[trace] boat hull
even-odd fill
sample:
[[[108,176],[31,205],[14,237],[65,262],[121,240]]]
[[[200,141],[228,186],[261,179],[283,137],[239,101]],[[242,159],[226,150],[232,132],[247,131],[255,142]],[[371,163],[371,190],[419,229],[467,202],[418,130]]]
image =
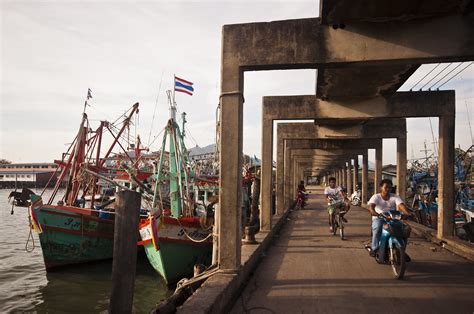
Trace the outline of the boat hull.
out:
[[[39,236],[45,265],[47,272],[59,267],[70,265],[110,259],[113,257],[114,219],[104,219],[93,215],[93,211],[86,209],[75,207],[66,206],[42,205],[30,207],[31,215],[40,229]]]
[[[212,259],[212,239],[209,235],[211,231],[202,229],[197,218],[183,218],[177,219],[169,217],[162,217],[158,219],[150,219],[146,224],[141,226],[140,232],[147,257],[150,263],[169,285],[177,282],[183,278],[188,278],[193,276],[194,265],[199,264],[210,266]]]

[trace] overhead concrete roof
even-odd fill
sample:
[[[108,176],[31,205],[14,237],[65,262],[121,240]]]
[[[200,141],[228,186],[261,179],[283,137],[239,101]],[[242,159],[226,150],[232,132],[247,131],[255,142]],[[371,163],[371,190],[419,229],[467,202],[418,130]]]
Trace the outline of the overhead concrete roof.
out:
[[[359,23],[378,23],[382,29],[383,23],[390,22],[418,20],[429,18],[463,14],[471,14],[474,9],[474,0],[384,0],[341,0],[337,1],[331,0],[320,0],[320,22],[331,27],[345,28],[340,31],[359,31],[355,26]],[[389,65],[385,64],[378,66],[353,66],[349,65],[341,68],[322,68],[318,69],[316,96],[322,99],[367,98],[378,96],[387,96],[393,94],[418,68],[421,64],[401,65]]]
[[[410,20],[436,17],[459,14],[466,14],[470,12],[474,9],[473,1],[467,0],[375,0],[341,0],[337,1],[331,0],[320,0],[320,15],[322,19],[322,23],[329,25],[344,23],[363,22],[409,21]]]

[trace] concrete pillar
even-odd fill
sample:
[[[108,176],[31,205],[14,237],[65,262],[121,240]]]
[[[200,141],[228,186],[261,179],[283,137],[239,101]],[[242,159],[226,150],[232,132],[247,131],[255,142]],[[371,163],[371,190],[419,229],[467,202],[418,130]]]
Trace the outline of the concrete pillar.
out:
[[[454,235],[454,225],[453,216],[455,203],[454,200],[454,155],[455,123],[455,116],[454,113],[452,115],[439,117],[439,146],[438,169],[438,223],[437,234],[438,238]]]
[[[366,205],[368,200],[368,154],[364,152],[363,156],[362,173],[362,186],[361,191],[362,201],[362,205]]]
[[[284,203],[285,209],[289,208],[292,195],[291,194],[291,171],[292,163],[290,159],[290,150],[285,148],[284,153],[284,195],[285,195],[284,199]]]
[[[273,124],[271,119],[263,119],[262,126],[262,151],[261,174],[261,195],[260,218],[260,230],[267,231],[271,230],[272,206],[272,192],[273,184],[272,180],[273,160],[272,148],[273,146]]]
[[[354,188],[355,190],[355,186],[359,184],[359,169],[358,158],[358,154],[354,160],[354,169],[353,176]]]
[[[344,164],[342,168],[342,185],[345,187],[347,187],[347,166]]]
[[[374,185],[374,194],[378,192],[378,188],[380,183],[382,179],[382,160],[383,152],[381,144],[380,146],[376,148],[375,153],[375,166]]]
[[[241,237],[242,232],[241,228],[242,196],[242,155],[243,133],[243,74],[240,68],[235,66],[232,59],[224,57],[221,70],[220,127],[219,147],[220,157],[220,169],[219,206],[220,212],[218,216],[218,222],[220,231],[218,245],[218,256],[219,268],[234,271],[240,268],[241,262]],[[223,46],[225,46],[227,38],[223,37]],[[224,56],[226,51],[221,52]]]
[[[349,195],[349,196],[351,195],[353,191],[352,176],[352,162],[353,161],[349,160],[347,170],[347,192]]]
[[[406,150],[407,145],[406,138],[398,138],[397,141],[397,193],[405,202],[406,198],[406,185],[407,163],[407,148]]]
[[[280,139],[277,143],[277,157],[276,180],[276,213],[279,214],[283,213],[287,209],[284,205],[284,141]]]

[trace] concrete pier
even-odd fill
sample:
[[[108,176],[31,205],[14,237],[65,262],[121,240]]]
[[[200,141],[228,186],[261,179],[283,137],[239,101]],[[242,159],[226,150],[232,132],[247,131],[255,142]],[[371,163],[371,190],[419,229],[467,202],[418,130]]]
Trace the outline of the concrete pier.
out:
[[[231,313],[243,313],[249,311],[260,313],[376,313],[382,308],[388,313],[471,313],[473,308],[471,293],[474,288],[474,264],[443,249],[414,234],[410,239],[407,251],[413,260],[408,265],[404,281],[398,281],[392,277],[390,266],[378,264],[370,257],[363,246],[370,238],[370,217],[365,209],[355,206],[347,216],[348,222],[345,231],[348,240],[343,241],[337,236],[333,236],[328,232],[327,215],[321,188],[314,188],[311,193],[307,209],[293,212],[277,239],[269,249],[261,263],[235,302]]]
[[[423,63],[474,61],[474,25],[472,21],[473,6],[470,1],[438,2],[433,4],[404,1],[393,3],[388,11],[386,3],[374,1],[365,2],[333,1],[322,0],[320,4],[320,17],[268,22],[224,25],[222,32],[222,47],[219,144],[220,162],[220,213],[218,222],[220,230],[225,230],[219,238],[219,269],[237,273],[241,265],[241,174],[242,160],[244,71],[291,69],[318,69],[316,92],[312,95],[265,97],[263,102],[274,103],[273,108],[263,108],[263,127],[271,132],[274,119],[313,119],[319,135],[312,138],[345,136],[348,132],[355,134],[352,142],[363,137],[364,132],[374,132],[373,126],[364,130],[367,124],[385,119],[434,116],[440,118],[440,161],[439,182],[440,199],[438,237],[448,236],[453,231],[452,209],[454,194],[452,177],[453,161],[455,96],[453,91],[396,92],[417,69]],[[262,138],[265,142],[262,146],[263,171],[267,177],[262,179],[262,221],[265,230],[271,230],[270,196],[271,192],[272,137],[265,133]],[[281,177],[282,170],[292,166],[287,157],[287,143],[277,143],[278,149],[284,151],[277,153],[278,173],[277,184],[278,212],[282,212],[287,208],[289,196],[285,187],[297,176]],[[397,137],[398,193],[405,196],[406,136]],[[367,153],[364,153],[362,168],[362,201],[366,204],[368,197]],[[343,163],[325,165],[325,171],[332,170],[343,179],[347,177],[341,174]],[[309,145],[302,148],[323,148],[334,143],[314,147]],[[347,149],[345,144],[338,148]],[[297,175],[305,168],[299,168]]]

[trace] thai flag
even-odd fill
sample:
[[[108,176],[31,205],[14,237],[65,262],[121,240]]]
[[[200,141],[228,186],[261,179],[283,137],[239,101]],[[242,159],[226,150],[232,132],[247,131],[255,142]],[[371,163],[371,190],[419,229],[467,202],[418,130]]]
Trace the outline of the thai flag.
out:
[[[189,95],[193,95],[194,89],[193,87],[193,83],[175,76],[175,83],[174,90],[176,91],[185,93]]]

